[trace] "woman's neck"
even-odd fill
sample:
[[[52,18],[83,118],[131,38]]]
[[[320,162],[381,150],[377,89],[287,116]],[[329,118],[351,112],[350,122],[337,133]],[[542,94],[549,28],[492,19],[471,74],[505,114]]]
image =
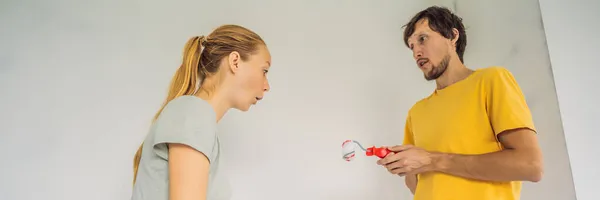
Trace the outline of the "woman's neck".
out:
[[[225,114],[230,107],[230,106],[223,96],[218,93],[214,92],[210,93],[210,94],[202,90],[197,93],[194,95],[208,102],[212,107],[216,115],[217,122],[219,122]]]

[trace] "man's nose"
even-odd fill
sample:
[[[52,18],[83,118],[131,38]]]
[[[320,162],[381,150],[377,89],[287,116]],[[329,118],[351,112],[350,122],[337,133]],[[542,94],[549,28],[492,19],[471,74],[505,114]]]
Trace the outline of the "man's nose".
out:
[[[420,47],[416,46],[414,47],[413,48],[413,55],[414,59],[418,59],[422,57],[423,57],[422,49]]]

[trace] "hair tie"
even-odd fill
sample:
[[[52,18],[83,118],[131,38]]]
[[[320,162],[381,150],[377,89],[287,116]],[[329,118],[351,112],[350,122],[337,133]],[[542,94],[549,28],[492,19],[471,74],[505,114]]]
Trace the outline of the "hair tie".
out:
[[[202,35],[203,36],[199,36],[199,43],[204,47],[205,47],[207,42],[207,38],[206,37]]]

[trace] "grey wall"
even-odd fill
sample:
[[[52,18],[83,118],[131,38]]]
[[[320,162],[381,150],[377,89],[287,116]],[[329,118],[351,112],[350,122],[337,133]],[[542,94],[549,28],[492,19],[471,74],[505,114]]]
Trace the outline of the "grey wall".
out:
[[[540,5],[542,12],[556,87],[570,160],[576,193],[578,200],[593,200],[600,199],[597,185],[600,180],[600,149],[596,147],[595,143],[600,140],[598,129],[598,122],[600,122],[600,107],[598,103],[600,99],[600,91],[597,87],[597,78],[600,71],[597,65],[597,60],[600,53],[598,49],[600,42],[598,35],[600,28],[598,21],[600,17],[600,1],[586,0],[571,1],[545,0],[540,0]]]
[[[511,69],[522,86],[533,111],[546,161],[546,178],[539,184],[525,184],[522,199],[574,200],[573,187],[544,35],[537,1],[436,1],[319,1],[284,2],[280,1],[151,1],[55,1],[24,0],[0,2],[1,39],[0,56],[0,151],[4,152],[0,185],[0,199],[124,199],[130,196],[133,154],[144,136],[150,121],[166,94],[168,82],[179,63],[184,42],[192,35],[206,34],[218,25],[225,23],[241,24],[254,30],[266,39],[273,57],[273,66],[270,75],[272,89],[264,101],[247,113],[230,111],[221,125],[228,172],[232,174],[235,199],[407,199],[411,197],[401,178],[389,175],[373,158],[360,157],[349,164],[341,159],[340,145],[344,139],[356,139],[367,145],[390,145],[402,143],[405,114],[412,104],[432,91],[433,83],[424,81],[408,50],[403,46],[401,26],[415,13],[431,4],[454,5],[467,23],[469,40],[466,57],[467,65],[473,68],[501,65]]]

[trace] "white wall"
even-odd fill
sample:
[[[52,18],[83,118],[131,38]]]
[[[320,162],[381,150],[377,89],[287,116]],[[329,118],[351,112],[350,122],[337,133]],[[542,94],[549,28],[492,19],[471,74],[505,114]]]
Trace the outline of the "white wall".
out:
[[[595,145],[600,139],[599,132],[597,126],[600,121],[600,105],[600,89],[596,86],[600,71],[597,60],[599,55],[600,39],[597,34],[600,30],[600,1],[588,0],[567,1],[551,0],[539,0],[545,29],[559,103],[561,116],[570,159],[576,194],[578,200],[595,200],[600,199],[597,185],[600,180],[600,149]]]
[[[0,173],[0,199],[127,199],[131,193],[131,160],[149,125],[150,120],[164,98],[169,80],[179,64],[183,45],[189,36],[207,33],[220,24],[227,23],[241,24],[254,30],[266,39],[273,57],[273,67],[270,73],[272,90],[263,102],[246,113],[231,111],[221,125],[226,158],[230,164],[225,169],[231,173],[235,199],[409,199],[410,195],[401,178],[390,175],[370,158],[360,157],[348,164],[341,159],[340,145],[344,139],[356,139],[367,145],[392,145],[402,142],[405,115],[410,106],[433,89],[433,84],[424,81],[409,52],[403,45],[401,25],[417,12],[430,5],[422,1],[385,1],[374,4],[368,1],[300,1],[296,2],[268,1],[151,1],[66,1],[13,0],[0,3],[0,95],[0,151],[4,152]],[[522,199],[567,200],[574,196],[550,68],[536,0],[454,3],[468,26],[469,42],[466,58],[469,66],[476,68],[492,65],[504,65],[513,71],[524,90],[532,108],[546,158],[546,177],[540,184],[526,184]]]

